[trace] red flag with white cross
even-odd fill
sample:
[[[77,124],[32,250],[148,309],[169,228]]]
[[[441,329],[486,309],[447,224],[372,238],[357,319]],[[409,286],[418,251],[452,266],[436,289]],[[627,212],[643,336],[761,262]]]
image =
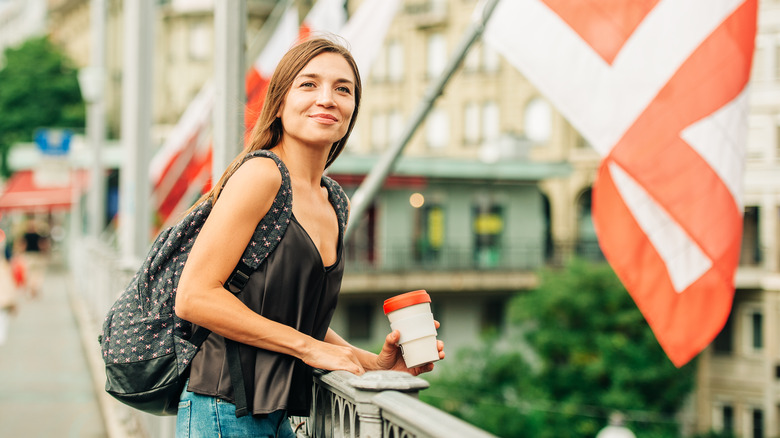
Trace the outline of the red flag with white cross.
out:
[[[731,311],[742,231],[742,188],[747,125],[747,90],[756,32],[757,0],[651,0],[630,2],[621,0],[503,0],[496,8],[485,32],[485,39],[519,69],[603,157],[593,187],[593,219],[602,251],[647,320],[662,348],[674,364],[682,367],[708,345],[721,330]]]

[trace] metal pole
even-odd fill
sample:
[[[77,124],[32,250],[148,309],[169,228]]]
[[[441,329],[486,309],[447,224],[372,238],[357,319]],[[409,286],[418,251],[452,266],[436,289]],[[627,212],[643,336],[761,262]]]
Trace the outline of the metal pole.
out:
[[[215,93],[212,179],[216,182],[228,165],[243,147],[245,90],[245,73],[244,60],[245,54],[246,0],[222,0],[215,2]]]
[[[90,189],[88,199],[88,235],[93,238],[98,238],[105,226],[106,187],[104,174],[105,170],[102,160],[102,149],[105,138],[105,97],[106,55],[106,21],[107,17],[106,0],[92,0],[90,4],[90,18],[91,42],[90,59],[91,69],[96,73],[94,79],[97,83],[97,94],[88,102],[87,111],[87,135],[92,148],[92,159],[90,177]]]
[[[431,109],[435,101],[442,93],[449,80],[460,65],[472,45],[481,36],[498,0],[487,0],[482,10],[481,17],[473,22],[465,33],[441,75],[427,90],[421,102],[409,120],[399,139],[385,152],[351,198],[351,209],[349,225],[345,233],[345,240],[349,239],[360,220],[395,165],[401,153]]]
[[[256,35],[248,46],[245,60],[246,66],[252,65],[267,44],[270,39],[273,35],[281,19],[288,7],[293,4],[296,0],[278,0],[274,7]]]
[[[122,136],[123,160],[121,170],[120,188],[121,192],[120,221],[121,253],[123,262],[134,265],[145,256],[149,246],[150,209],[149,205],[150,189],[148,167],[152,143],[151,139],[153,76],[155,5],[155,0],[135,0],[124,2],[124,63],[122,87]]]

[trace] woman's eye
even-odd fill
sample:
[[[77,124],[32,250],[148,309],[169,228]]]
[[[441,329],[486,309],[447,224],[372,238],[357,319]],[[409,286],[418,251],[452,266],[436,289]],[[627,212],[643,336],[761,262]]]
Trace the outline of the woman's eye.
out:
[[[337,91],[348,94],[351,94],[351,90],[350,88],[345,86],[342,86],[337,88]]]
[[[305,82],[300,85],[302,87],[313,87],[315,86],[313,82]]]

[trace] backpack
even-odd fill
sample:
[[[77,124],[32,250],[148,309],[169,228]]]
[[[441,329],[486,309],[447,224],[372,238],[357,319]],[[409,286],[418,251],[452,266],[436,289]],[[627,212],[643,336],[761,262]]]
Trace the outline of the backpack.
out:
[[[211,200],[203,202],[178,223],[160,233],[153,243],[146,260],[107,314],[99,340],[106,366],[106,391],[121,402],[140,410],[157,415],[176,415],[179,397],[188,376],[188,366],[202,343],[209,335],[210,331],[199,326],[193,334],[193,325],[175,315],[173,307],[177,285],[184,265],[197,235],[212,208]],[[282,173],[282,184],[269,211],[259,223],[236,268],[225,283],[225,288],[237,294],[246,284],[250,276],[275,248],[285,232],[292,213],[292,192],[288,171],[279,158],[270,151],[260,150],[247,154],[242,162],[255,157],[273,158]],[[227,359],[234,388],[237,416],[247,415],[245,390],[238,355],[238,343],[226,339]],[[337,215],[342,236],[348,214],[346,196],[340,186],[330,178],[322,177]]]

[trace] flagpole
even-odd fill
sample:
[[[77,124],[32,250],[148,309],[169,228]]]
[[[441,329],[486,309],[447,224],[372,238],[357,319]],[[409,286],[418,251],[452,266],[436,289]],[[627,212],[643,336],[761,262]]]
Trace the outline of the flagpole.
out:
[[[256,35],[248,46],[246,53],[246,65],[251,66],[265,47],[273,35],[283,15],[290,6],[295,3],[295,0],[281,0],[276,3],[274,7]]]
[[[432,108],[435,101],[442,93],[444,88],[463,60],[473,43],[478,40],[484,31],[486,25],[499,0],[486,0],[484,4],[480,17],[472,22],[448,62],[439,78],[427,89],[421,102],[407,123],[399,138],[381,157],[351,198],[351,208],[349,225],[345,233],[344,240],[348,240],[368,207],[373,200],[396,163],[401,153]]]

